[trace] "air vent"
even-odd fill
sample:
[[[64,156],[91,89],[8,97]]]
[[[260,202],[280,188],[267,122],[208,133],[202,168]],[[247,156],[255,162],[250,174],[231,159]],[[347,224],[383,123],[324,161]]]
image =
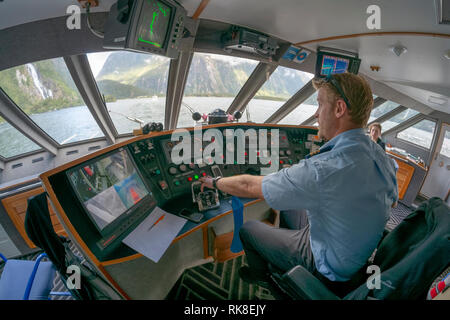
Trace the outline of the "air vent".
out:
[[[40,158],[36,158],[32,160],[32,163],[35,163],[40,162],[44,160],[44,157],[38,157]]]
[[[17,163],[12,165],[12,169],[15,169],[23,166],[23,163]]]
[[[88,151],[91,151],[100,149],[102,147],[99,145],[95,146],[92,146],[88,148]]]
[[[66,154],[67,155],[77,154],[78,152],[78,150],[70,150],[72,151],[67,151]]]
[[[439,24],[450,24],[450,0],[435,0],[436,4],[436,8],[437,18]]]

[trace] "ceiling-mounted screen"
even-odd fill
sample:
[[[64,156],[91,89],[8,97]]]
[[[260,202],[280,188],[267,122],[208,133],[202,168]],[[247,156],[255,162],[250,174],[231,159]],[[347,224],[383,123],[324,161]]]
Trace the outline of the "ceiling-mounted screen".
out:
[[[170,58],[178,58],[180,41],[183,35],[186,16],[186,10],[176,2],[172,0],[136,0],[120,1],[113,5],[110,10],[105,28],[105,33],[103,47],[107,49],[128,49],[134,51],[150,53],[166,56]]]
[[[144,2],[139,19],[137,30],[137,38],[139,42],[152,45],[159,48],[163,47],[168,32],[168,28],[170,24],[172,8],[160,1],[151,0],[153,1],[144,1]]]
[[[323,55],[321,70],[321,74],[322,76],[326,76],[330,74],[337,74],[346,72],[348,68],[349,64],[349,59],[328,55]]]
[[[316,77],[325,77],[331,74],[338,74],[348,72],[356,74],[358,73],[361,60],[357,58],[357,55],[353,56],[349,56],[338,54],[331,52],[322,51],[318,51],[317,55],[316,70]]]

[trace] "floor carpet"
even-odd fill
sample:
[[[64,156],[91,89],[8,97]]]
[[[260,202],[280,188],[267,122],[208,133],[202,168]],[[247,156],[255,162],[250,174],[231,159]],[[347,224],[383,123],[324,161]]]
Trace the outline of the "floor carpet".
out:
[[[255,285],[251,285],[241,280],[238,274],[239,268],[247,263],[245,256],[240,256],[222,263],[214,262],[209,263],[185,270],[181,277],[166,298],[168,300],[273,300],[274,298],[267,289]]]
[[[409,207],[406,206],[401,203],[398,203],[397,207],[393,208],[391,208],[391,214],[389,219],[385,228],[389,231],[391,231],[399,224],[403,221],[403,219],[407,217],[412,211]]]

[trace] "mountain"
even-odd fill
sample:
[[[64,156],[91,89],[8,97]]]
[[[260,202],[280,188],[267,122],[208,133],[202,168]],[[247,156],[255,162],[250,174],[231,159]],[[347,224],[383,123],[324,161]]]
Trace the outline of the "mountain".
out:
[[[224,59],[215,55],[196,53],[193,58],[184,92],[184,96],[236,96],[256,66],[256,62],[243,60]],[[96,79],[100,82],[105,80],[114,81],[121,84],[145,90],[146,95],[165,95],[166,91],[169,65],[169,60],[163,57],[151,55],[126,52],[114,52],[109,55]],[[308,82],[310,78],[307,74],[283,67],[279,67],[271,76],[269,80],[257,93],[256,98],[269,98],[286,100],[294,94],[301,87]],[[104,95],[116,96],[113,90],[105,89]],[[130,97],[136,96],[130,92]]]
[[[0,86],[5,92],[25,113],[30,114],[56,109],[84,104],[72,80],[69,72],[62,58],[47,60],[26,64],[21,66],[8,69],[0,72]]]
[[[97,82],[100,92],[104,94],[107,97],[112,97],[112,100],[129,98],[133,98],[148,95],[148,91],[142,89],[131,85],[123,84],[119,82],[111,80],[101,80]]]
[[[139,96],[165,95],[166,91],[169,66],[168,59],[160,56],[144,54],[140,54],[125,51],[121,52],[115,52],[109,55],[96,78],[98,83],[108,81],[108,87],[104,87],[105,91],[101,91],[103,94],[113,96],[119,99],[124,98],[125,90],[129,90],[128,98],[133,98]],[[120,92],[123,93],[119,96],[114,90],[116,87],[121,89]],[[120,87],[120,84],[128,87]]]

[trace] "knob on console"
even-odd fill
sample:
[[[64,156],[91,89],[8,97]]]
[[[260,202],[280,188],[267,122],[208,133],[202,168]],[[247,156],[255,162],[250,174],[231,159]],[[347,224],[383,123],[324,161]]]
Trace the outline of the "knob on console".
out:
[[[173,175],[177,174],[177,168],[175,167],[169,167],[169,172],[172,176]]]

